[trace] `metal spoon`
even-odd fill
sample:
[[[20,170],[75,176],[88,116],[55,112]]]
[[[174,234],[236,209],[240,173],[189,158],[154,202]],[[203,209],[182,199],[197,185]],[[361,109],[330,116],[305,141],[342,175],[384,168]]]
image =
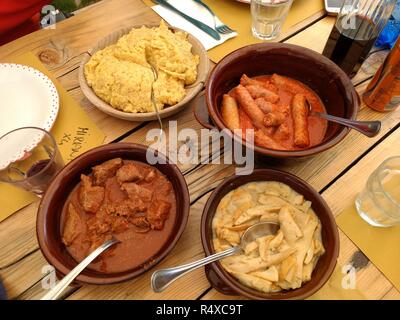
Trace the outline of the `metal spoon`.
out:
[[[330,115],[323,113],[313,111],[310,103],[306,100],[309,110],[309,114],[315,116],[325,119],[329,121],[337,123],[356,130],[368,137],[373,137],[377,135],[380,131],[381,127],[381,121],[360,121],[347,119]]]
[[[269,235],[275,235],[279,228],[279,225],[271,222],[262,222],[249,227],[242,236],[240,245],[212,255],[191,263],[176,267],[158,270],[154,272],[151,278],[151,285],[154,292],[161,292],[173,282],[187,273],[208,264],[233,255],[241,251],[250,243],[258,238]]]
[[[68,286],[87,266],[96,258],[103,252],[112,246],[120,241],[113,237],[110,241],[109,239],[96,249],[80,263],[72,270],[53,288],[45,295],[40,300],[56,300]]]

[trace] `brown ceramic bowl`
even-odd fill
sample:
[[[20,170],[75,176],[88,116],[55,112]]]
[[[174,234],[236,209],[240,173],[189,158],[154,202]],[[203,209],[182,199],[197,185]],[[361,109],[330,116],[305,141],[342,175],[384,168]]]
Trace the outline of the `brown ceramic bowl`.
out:
[[[42,199],[38,210],[37,221],[37,235],[40,248],[47,261],[54,266],[60,276],[66,275],[78,264],[69,254],[61,240],[60,227],[60,222],[62,210],[67,197],[79,181],[81,173],[89,173],[92,167],[107,160],[118,157],[146,162],[146,146],[130,143],[116,143],[95,148],[83,154],[65,166],[51,183]],[[155,167],[168,177],[174,188],[176,194],[177,212],[175,227],[170,237],[158,254],[145,266],[119,273],[103,273],[86,268],[77,278],[77,282],[93,284],[109,284],[123,281],[137,276],[154,266],[167,256],[176,244],[184,230],[188,219],[190,203],[188,189],[184,178],[177,166],[170,164],[154,164]],[[167,157],[159,155],[161,159]]]
[[[144,25],[135,25],[118,30],[101,39],[94,47],[85,52],[82,58],[79,70],[79,81],[81,89],[90,102],[100,110],[114,117],[131,121],[146,121],[157,120],[157,112],[137,113],[131,113],[122,111],[115,108],[97,96],[93,89],[88,84],[84,72],[84,66],[96,52],[116,43],[121,37],[129,33],[134,28],[140,28],[144,26],[150,28],[159,26],[159,24],[148,24]],[[197,80],[192,84],[185,87],[186,94],[182,101],[172,106],[169,106],[159,111],[160,118],[165,118],[173,115],[183,110],[190,101],[202,90],[210,68],[210,63],[205,49],[199,40],[190,34],[188,34],[188,40],[192,46],[192,53],[199,56],[199,64],[197,68]],[[169,28],[174,32],[184,31],[178,28],[170,26]]]
[[[329,278],[334,270],[337,261],[339,250],[339,239],[338,230],[333,216],[328,206],[321,196],[307,183],[294,175],[281,171],[269,169],[262,169],[254,171],[251,175],[243,176],[233,176],[226,179],[214,190],[207,202],[203,211],[201,223],[201,231],[202,243],[206,256],[215,253],[212,241],[212,221],[218,205],[223,197],[232,190],[246,183],[256,181],[278,181],[286,184],[312,202],[312,208],[320,219],[322,226],[322,239],[326,252],[319,260],[313,272],[311,280],[303,284],[302,288],[275,293],[265,294],[245,286],[228,273],[219,262],[211,264],[206,268],[206,275],[212,286],[217,290],[228,295],[240,295],[251,299],[264,300],[304,299],[310,296],[320,289],[326,282]]]
[[[195,109],[195,116],[202,125],[209,128],[213,126],[221,130],[226,128],[223,122],[220,112],[220,107],[223,94],[226,93],[239,84],[240,77],[245,74],[251,77],[261,75],[269,75],[275,73],[298,80],[307,85],[317,93],[325,104],[328,114],[349,119],[355,119],[360,105],[359,97],[350,79],[337,65],[322,55],[306,48],[290,44],[276,43],[262,43],[244,47],[237,50],[228,55],[217,64],[210,74],[206,84],[205,98],[207,107],[200,105]],[[348,133],[350,129],[333,123],[329,123],[325,137],[321,144],[304,150],[294,151],[284,151],[268,149],[256,146],[253,148],[257,153],[269,156],[281,158],[310,156],[326,150],[339,143]],[[207,119],[212,118],[210,123]]]

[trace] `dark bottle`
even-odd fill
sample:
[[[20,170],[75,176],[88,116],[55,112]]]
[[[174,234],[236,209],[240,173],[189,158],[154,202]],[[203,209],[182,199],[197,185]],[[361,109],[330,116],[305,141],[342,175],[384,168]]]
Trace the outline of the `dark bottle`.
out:
[[[322,54],[334,62],[351,77],[356,74],[367,57],[379,34],[387,22],[396,3],[396,0],[382,0],[384,1],[362,0],[354,1],[346,0],[343,5],[337,19],[324,50]]]
[[[395,45],[383,64],[376,73],[363,95],[363,101],[372,109],[382,112],[395,110],[400,104],[400,36]]]

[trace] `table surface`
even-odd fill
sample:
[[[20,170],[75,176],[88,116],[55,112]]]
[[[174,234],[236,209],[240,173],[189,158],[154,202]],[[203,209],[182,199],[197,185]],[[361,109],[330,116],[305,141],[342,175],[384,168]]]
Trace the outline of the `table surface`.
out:
[[[105,0],[82,10],[74,17],[58,23],[55,29],[41,30],[0,47],[0,61],[30,51],[37,55],[106,135],[106,143],[123,141],[146,144],[145,137],[148,130],[158,125],[154,122],[134,123],[113,118],[97,110],[84,96],[78,84],[78,68],[82,55],[94,44],[112,30],[135,24],[159,22],[160,18],[149,8],[139,0]],[[397,153],[400,136],[400,110],[390,113],[377,113],[363,105],[357,117],[362,120],[382,120],[382,130],[378,137],[370,139],[352,131],[337,147],[307,160],[288,160],[269,163],[268,166],[293,173],[305,180],[321,193],[336,216],[349,205],[362,187],[362,175],[369,175],[372,170],[385,159]],[[0,274],[10,299],[39,299],[44,293],[41,282],[44,276],[41,268],[47,264],[38,246],[35,231],[36,215],[38,203],[36,202],[22,209],[0,223]],[[153,293],[150,287],[150,271],[130,281],[110,286],[98,286],[88,285],[68,288],[63,298],[71,299],[232,299],[212,289],[204,274],[205,269],[201,268],[180,279],[163,293]],[[199,165],[181,166],[189,188],[191,200],[190,218],[184,233],[176,246],[166,259],[159,264],[158,268],[171,267],[204,257],[199,231],[202,209],[212,190],[226,177],[234,173],[233,165]],[[339,261],[340,265],[352,264],[357,269],[358,288],[367,299],[400,299],[400,294],[378,269],[370,262],[347,236],[339,230],[341,246]],[[304,17],[304,21],[292,27],[278,40],[307,47],[318,52],[322,52],[335,19],[321,12],[310,17]],[[358,92],[363,91],[387,53],[383,51],[371,52],[369,58],[353,81]],[[200,131],[201,127],[193,117],[193,104],[189,104],[186,109],[176,116],[180,128],[189,127]]]

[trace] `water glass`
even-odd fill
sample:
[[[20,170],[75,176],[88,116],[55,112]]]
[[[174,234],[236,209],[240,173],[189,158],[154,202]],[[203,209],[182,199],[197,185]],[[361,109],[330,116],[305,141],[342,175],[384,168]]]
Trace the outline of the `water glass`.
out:
[[[293,1],[294,0],[251,0],[252,29],[253,36],[262,40],[270,40],[274,39],[279,36],[282,26],[287,16]]]
[[[359,214],[365,221],[374,226],[383,227],[388,227],[400,224],[400,156],[396,156],[388,159],[381,164],[370,176],[364,189],[359,195],[356,200],[356,207]]]
[[[35,127],[25,127],[11,131],[0,137],[0,182],[8,183],[16,186],[40,196],[44,193],[52,178],[60,171],[64,164],[55,140],[53,136],[45,130]]]

